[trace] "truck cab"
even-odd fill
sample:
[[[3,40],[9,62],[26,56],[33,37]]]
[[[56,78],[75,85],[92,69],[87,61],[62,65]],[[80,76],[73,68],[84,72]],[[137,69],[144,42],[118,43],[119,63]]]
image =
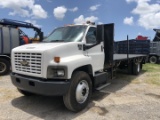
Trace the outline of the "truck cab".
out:
[[[96,72],[101,71],[103,70],[104,64],[104,49],[103,42],[98,42],[96,39],[96,26],[92,25],[70,25],[72,26],[61,27],[56,29],[45,39],[41,43],[35,44],[26,45],[18,47],[12,50],[12,62],[13,64],[12,69],[13,73],[15,73],[27,75],[35,77],[39,77],[45,79],[71,79],[73,72],[81,67],[87,67],[84,69],[88,69],[93,76]],[[25,63],[27,64],[22,64]]]

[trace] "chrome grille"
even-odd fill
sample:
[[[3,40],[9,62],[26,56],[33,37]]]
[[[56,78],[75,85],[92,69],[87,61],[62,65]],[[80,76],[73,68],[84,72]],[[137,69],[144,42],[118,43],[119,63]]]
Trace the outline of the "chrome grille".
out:
[[[14,53],[15,65],[15,69],[18,71],[20,71],[28,73],[41,74],[41,62],[42,54],[40,53]]]

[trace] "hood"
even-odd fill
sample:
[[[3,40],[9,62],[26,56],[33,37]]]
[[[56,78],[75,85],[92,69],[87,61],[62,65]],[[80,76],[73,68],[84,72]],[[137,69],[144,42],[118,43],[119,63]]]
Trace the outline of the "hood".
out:
[[[36,74],[32,73],[27,73],[29,75],[34,76],[38,77],[37,76],[46,78],[46,73],[48,66],[54,66],[52,65],[58,66],[56,65],[66,66],[66,62],[68,65],[68,61],[72,61],[72,59],[80,55],[84,55],[83,47],[83,43],[77,42],[63,42],[59,43],[42,43],[30,44],[17,47],[12,50],[12,60],[13,62],[15,58],[15,57],[14,53],[18,53],[18,57],[19,55],[21,60],[21,57],[25,59],[27,58],[28,54],[28,53],[32,53],[31,56],[33,55],[33,58],[29,60],[35,59],[39,59],[39,57],[34,57],[34,55],[38,55],[34,53],[41,53],[41,70],[46,72],[42,72],[41,75]],[[59,57],[61,58],[61,62],[59,64],[55,63],[53,59],[55,57]],[[14,61],[12,67],[14,72],[25,74],[26,72],[18,71],[17,72],[14,66],[14,64],[15,66]],[[20,54],[23,53],[24,53],[24,54]],[[70,63],[71,65],[71,62]],[[33,65],[34,67],[34,64]]]
[[[60,46],[65,44],[67,43],[32,43],[34,44],[30,44],[24,45],[14,48],[14,50],[22,50],[20,51],[27,50],[33,50],[31,51],[37,50],[41,51],[41,50],[45,51],[44,50],[52,49],[52,48]]]
[[[69,56],[69,54],[76,54],[78,52],[82,51],[82,44],[84,43],[76,42],[62,42],[58,43],[36,43],[24,45],[17,47],[12,50],[12,52],[24,52],[37,53],[41,53],[46,52],[44,53],[49,53],[53,54],[54,52],[55,56],[57,53],[58,55],[63,54],[67,52]],[[79,50],[79,45],[81,45],[81,50]],[[69,51],[71,52],[68,53],[68,51]]]

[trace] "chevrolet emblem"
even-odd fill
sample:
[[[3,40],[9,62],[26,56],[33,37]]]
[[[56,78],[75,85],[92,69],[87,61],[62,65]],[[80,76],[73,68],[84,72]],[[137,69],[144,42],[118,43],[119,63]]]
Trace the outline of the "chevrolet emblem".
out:
[[[25,60],[19,62],[22,64],[20,65],[25,66],[29,66],[29,62],[28,62]]]

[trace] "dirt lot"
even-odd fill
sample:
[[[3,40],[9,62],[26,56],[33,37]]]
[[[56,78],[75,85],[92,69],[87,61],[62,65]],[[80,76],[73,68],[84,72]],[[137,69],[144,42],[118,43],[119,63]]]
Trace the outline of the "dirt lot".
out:
[[[150,65],[145,65],[143,70],[139,76],[128,76],[118,73],[118,77],[112,81],[112,84],[100,91],[96,91],[93,95],[92,99],[90,103],[86,109],[81,112],[77,113],[73,113],[69,111],[65,108],[63,104],[62,97],[52,97],[34,96],[26,97],[20,94],[16,89],[11,83],[9,75],[4,76],[0,76],[0,120],[39,120],[43,119],[48,120],[68,120],[72,119],[77,120],[132,120],[160,120],[160,65]]]

